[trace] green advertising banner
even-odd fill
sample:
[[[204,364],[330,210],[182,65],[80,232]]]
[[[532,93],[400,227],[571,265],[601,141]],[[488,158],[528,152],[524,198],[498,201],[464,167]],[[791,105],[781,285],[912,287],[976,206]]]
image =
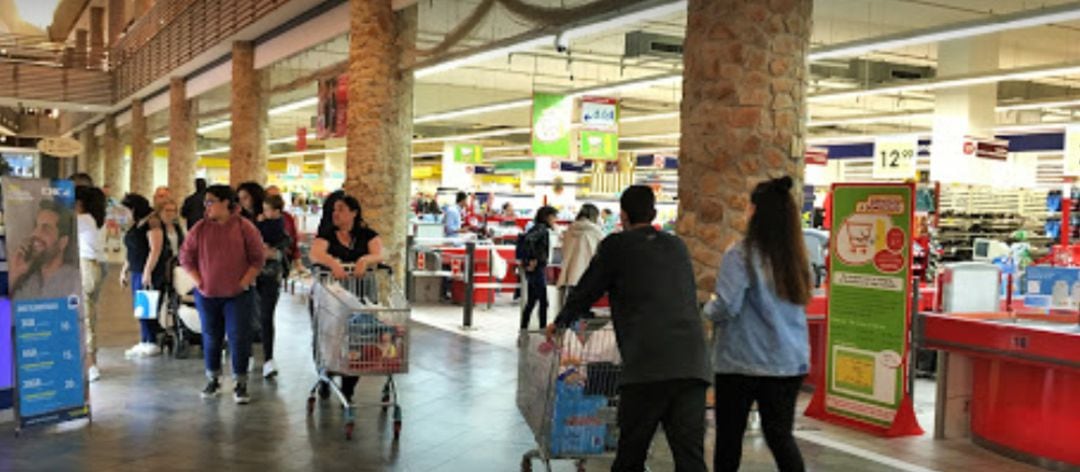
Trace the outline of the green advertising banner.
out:
[[[453,144],[453,150],[454,162],[468,164],[481,164],[483,161],[483,147],[478,144]]]
[[[838,184],[833,187],[832,210],[833,232],[830,239],[830,268],[828,292],[828,329],[824,388],[818,388],[807,414],[876,430],[891,436],[920,434],[907,389],[907,371],[909,319],[912,286],[911,273],[911,246],[914,187],[909,184]]]
[[[613,161],[618,159],[618,133],[583,130],[580,133],[580,159],[592,160]]]
[[[533,98],[532,137],[531,150],[534,157],[538,156],[560,158],[569,158],[571,154],[571,120],[573,109],[573,98],[558,94],[536,93]]]

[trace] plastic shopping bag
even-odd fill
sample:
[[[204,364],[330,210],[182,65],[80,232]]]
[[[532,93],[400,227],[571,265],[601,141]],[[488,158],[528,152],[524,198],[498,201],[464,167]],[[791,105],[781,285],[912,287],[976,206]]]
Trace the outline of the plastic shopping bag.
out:
[[[138,290],[135,295],[134,312],[135,319],[158,319],[158,310],[161,292],[157,290]]]

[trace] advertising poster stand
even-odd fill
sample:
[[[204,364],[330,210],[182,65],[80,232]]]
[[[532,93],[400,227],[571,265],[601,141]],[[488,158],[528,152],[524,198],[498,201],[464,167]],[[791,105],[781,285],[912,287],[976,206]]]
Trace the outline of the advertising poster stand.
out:
[[[830,240],[826,360],[824,385],[817,388],[805,415],[885,437],[920,435],[923,431],[915,417],[910,380],[912,284],[911,269],[912,224],[914,220],[914,183],[880,184],[835,184],[832,189],[832,236]]]

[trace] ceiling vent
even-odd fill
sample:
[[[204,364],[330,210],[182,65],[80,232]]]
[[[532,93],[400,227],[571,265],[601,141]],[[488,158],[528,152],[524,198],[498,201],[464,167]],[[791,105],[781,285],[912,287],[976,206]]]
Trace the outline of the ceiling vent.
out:
[[[681,59],[683,54],[683,38],[678,36],[663,35],[641,31],[634,31],[626,34],[625,42],[626,44],[625,57],[652,57],[675,58]]]

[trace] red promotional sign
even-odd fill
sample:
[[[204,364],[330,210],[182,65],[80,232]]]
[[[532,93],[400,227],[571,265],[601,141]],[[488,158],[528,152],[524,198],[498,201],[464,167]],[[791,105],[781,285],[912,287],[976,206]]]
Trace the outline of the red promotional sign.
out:
[[[827,165],[828,155],[828,148],[808,148],[804,154],[805,165]]]
[[[299,127],[297,130],[296,151],[305,151],[307,148],[307,128],[303,127]]]

